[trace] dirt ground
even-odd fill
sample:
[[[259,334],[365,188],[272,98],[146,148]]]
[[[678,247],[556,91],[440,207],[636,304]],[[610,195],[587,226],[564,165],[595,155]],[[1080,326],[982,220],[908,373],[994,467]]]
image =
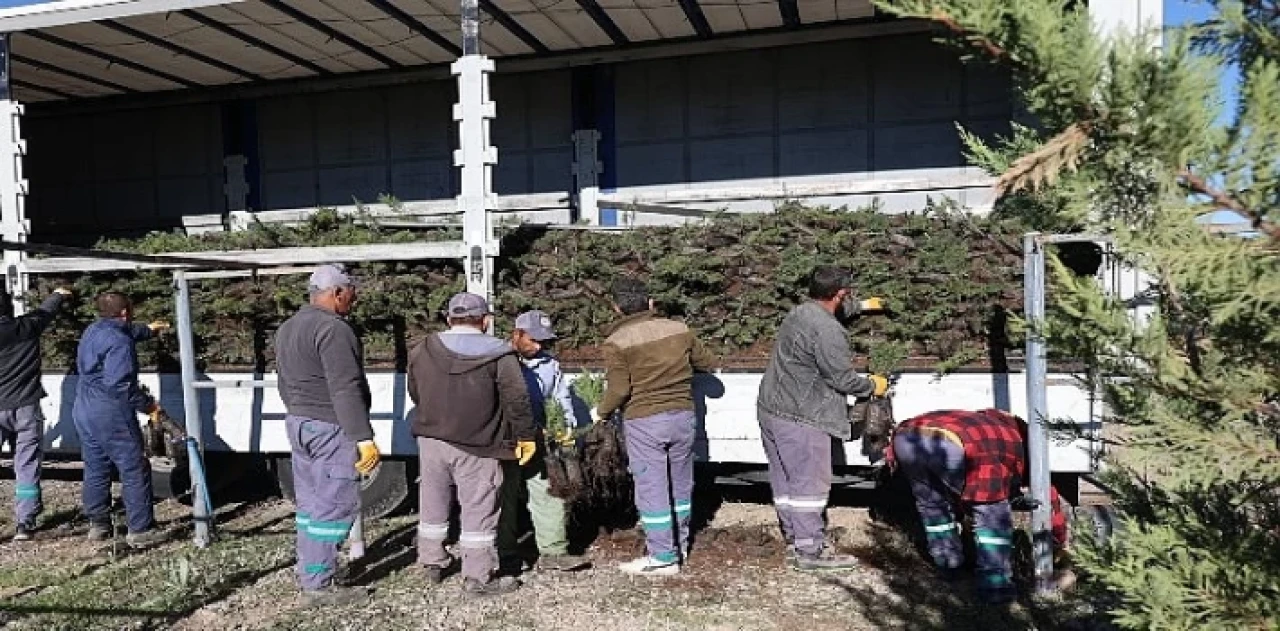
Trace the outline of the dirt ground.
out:
[[[219,540],[207,550],[191,546],[188,507],[171,500],[157,506],[161,525],[175,537],[170,543],[142,554],[85,540],[86,525],[78,516],[78,483],[67,481],[45,482],[46,509],[36,541],[12,542],[12,481],[0,481],[0,626],[9,629],[287,629],[293,631],[332,629],[548,629],[560,630],[763,629],[818,631],[856,629],[964,630],[969,629],[1102,629],[1089,608],[1072,599],[1026,601],[1006,608],[985,607],[974,602],[970,585],[939,583],[902,529],[870,519],[866,508],[839,506],[829,511],[835,540],[864,561],[859,570],[817,576],[786,569],[771,507],[754,497],[752,502],[714,489],[702,502],[702,528],[685,572],[677,577],[653,580],[622,576],[614,566],[638,554],[644,545],[636,530],[597,535],[589,550],[595,566],[577,573],[525,572],[523,589],[513,595],[479,601],[461,596],[457,575],[438,587],[427,586],[413,563],[416,522],[411,514],[368,523],[369,563],[353,570],[353,579],[374,589],[368,602],[347,608],[302,609],[293,580],[293,517],[290,503],[274,499],[228,503],[219,509]]]

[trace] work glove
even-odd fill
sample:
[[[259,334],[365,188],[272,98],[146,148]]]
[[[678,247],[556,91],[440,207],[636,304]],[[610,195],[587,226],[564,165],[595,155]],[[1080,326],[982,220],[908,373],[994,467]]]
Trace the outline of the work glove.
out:
[[[575,440],[575,432],[573,428],[566,428],[555,434],[552,438],[560,444],[565,446],[572,445]]]
[[[355,467],[358,472],[363,475],[367,475],[375,469],[380,461],[380,454],[376,445],[373,440],[365,440],[357,443],[358,459]]]
[[[162,321],[154,321],[146,326],[151,330],[153,334],[158,334],[162,332],[166,331],[170,329],[169,323]]]
[[[531,460],[535,454],[536,450],[536,441],[518,441],[515,450],[515,454],[517,458],[519,465],[523,466]]]
[[[590,410],[590,416],[593,424],[602,422],[606,419],[602,416],[601,416],[597,408],[593,407]]]
[[[882,397],[888,392],[889,386],[889,382],[887,378],[881,375],[875,374],[868,376],[868,378],[873,384],[874,388],[871,396]]]
[[[859,304],[862,311],[882,311],[885,309],[884,300],[878,297],[873,297],[861,301]]]
[[[63,287],[59,287],[55,289],[54,288],[53,292],[64,296],[69,296],[73,293],[69,288]]]
[[[161,417],[164,413],[163,409],[158,404],[154,403],[148,413],[150,424],[153,427],[159,428],[161,425]]]

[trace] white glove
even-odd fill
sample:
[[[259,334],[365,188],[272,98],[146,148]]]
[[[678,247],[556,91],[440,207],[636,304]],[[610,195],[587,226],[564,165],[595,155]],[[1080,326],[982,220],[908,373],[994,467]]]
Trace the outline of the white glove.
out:
[[[853,395],[847,395],[846,397],[847,405],[851,407],[857,404],[859,400],[859,398]]]
[[[597,423],[602,422],[605,420],[599,413],[597,407],[592,407],[590,410],[590,417],[593,423]]]

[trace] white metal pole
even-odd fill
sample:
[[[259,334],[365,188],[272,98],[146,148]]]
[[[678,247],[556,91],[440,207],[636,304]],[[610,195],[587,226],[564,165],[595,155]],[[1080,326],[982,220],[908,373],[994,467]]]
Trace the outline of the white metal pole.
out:
[[[1037,592],[1044,593],[1052,591],[1053,557],[1052,553],[1049,452],[1047,424],[1049,418],[1048,414],[1046,382],[1047,370],[1046,344],[1040,330],[1045,318],[1045,247],[1037,232],[1024,236],[1025,317],[1029,327],[1026,340],[1026,378],[1028,417],[1028,445],[1031,495],[1036,504],[1032,516],[1032,538]]]
[[[467,291],[483,296],[493,304],[493,259],[500,253],[488,211],[496,205],[492,191],[492,170],[497,161],[497,150],[490,143],[490,123],[496,116],[495,104],[489,99],[488,75],[494,71],[494,62],[480,53],[478,0],[461,0],[462,56],[451,65],[452,74],[458,77],[458,103],[454,105],[453,116],[459,127],[459,149],[454,152],[454,164],[460,168],[460,194],[457,201],[463,216],[464,239],[467,249],[465,263]]]
[[[6,241],[18,243],[26,241],[29,230],[29,223],[25,215],[24,203],[27,190],[27,183],[23,176],[22,160],[26,150],[21,131],[21,117],[24,109],[13,96],[10,83],[11,72],[10,55],[11,40],[8,33],[0,33],[0,235]],[[25,312],[24,295],[29,287],[25,264],[26,258],[25,252],[5,250],[3,256],[3,272],[5,279],[5,289],[13,299],[15,316]]]
[[[188,437],[196,439],[201,456],[205,445],[198,391],[196,387],[196,369],[193,328],[190,310],[190,285],[185,272],[180,270],[173,272],[176,289],[176,308],[185,426]],[[206,478],[204,484],[197,483],[203,478],[197,469],[201,464],[193,457],[189,464],[193,489],[192,500],[192,513],[195,529],[194,542],[197,547],[206,547],[212,543],[212,517],[207,509],[210,505]]]
[[[575,151],[573,169],[578,216],[575,221],[596,226],[600,225],[599,190],[599,176],[603,169],[598,157],[598,145],[601,133],[594,129],[579,129],[572,134]]]

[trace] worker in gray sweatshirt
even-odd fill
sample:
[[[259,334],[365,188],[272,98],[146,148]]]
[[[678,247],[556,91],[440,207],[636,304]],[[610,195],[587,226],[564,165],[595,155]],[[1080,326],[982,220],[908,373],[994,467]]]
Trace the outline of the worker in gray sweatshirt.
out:
[[[356,298],[356,285],[340,266],[327,265],[317,268],[309,280],[310,301],[280,327],[275,340],[279,394],[286,407],[296,505],[298,578],[306,605],[338,605],[356,602],[368,594],[365,590],[334,585],[339,548],[358,516],[361,474],[371,473],[380,460],[369,418],[371,395],[364,369],[361,343],[346,320]]]

